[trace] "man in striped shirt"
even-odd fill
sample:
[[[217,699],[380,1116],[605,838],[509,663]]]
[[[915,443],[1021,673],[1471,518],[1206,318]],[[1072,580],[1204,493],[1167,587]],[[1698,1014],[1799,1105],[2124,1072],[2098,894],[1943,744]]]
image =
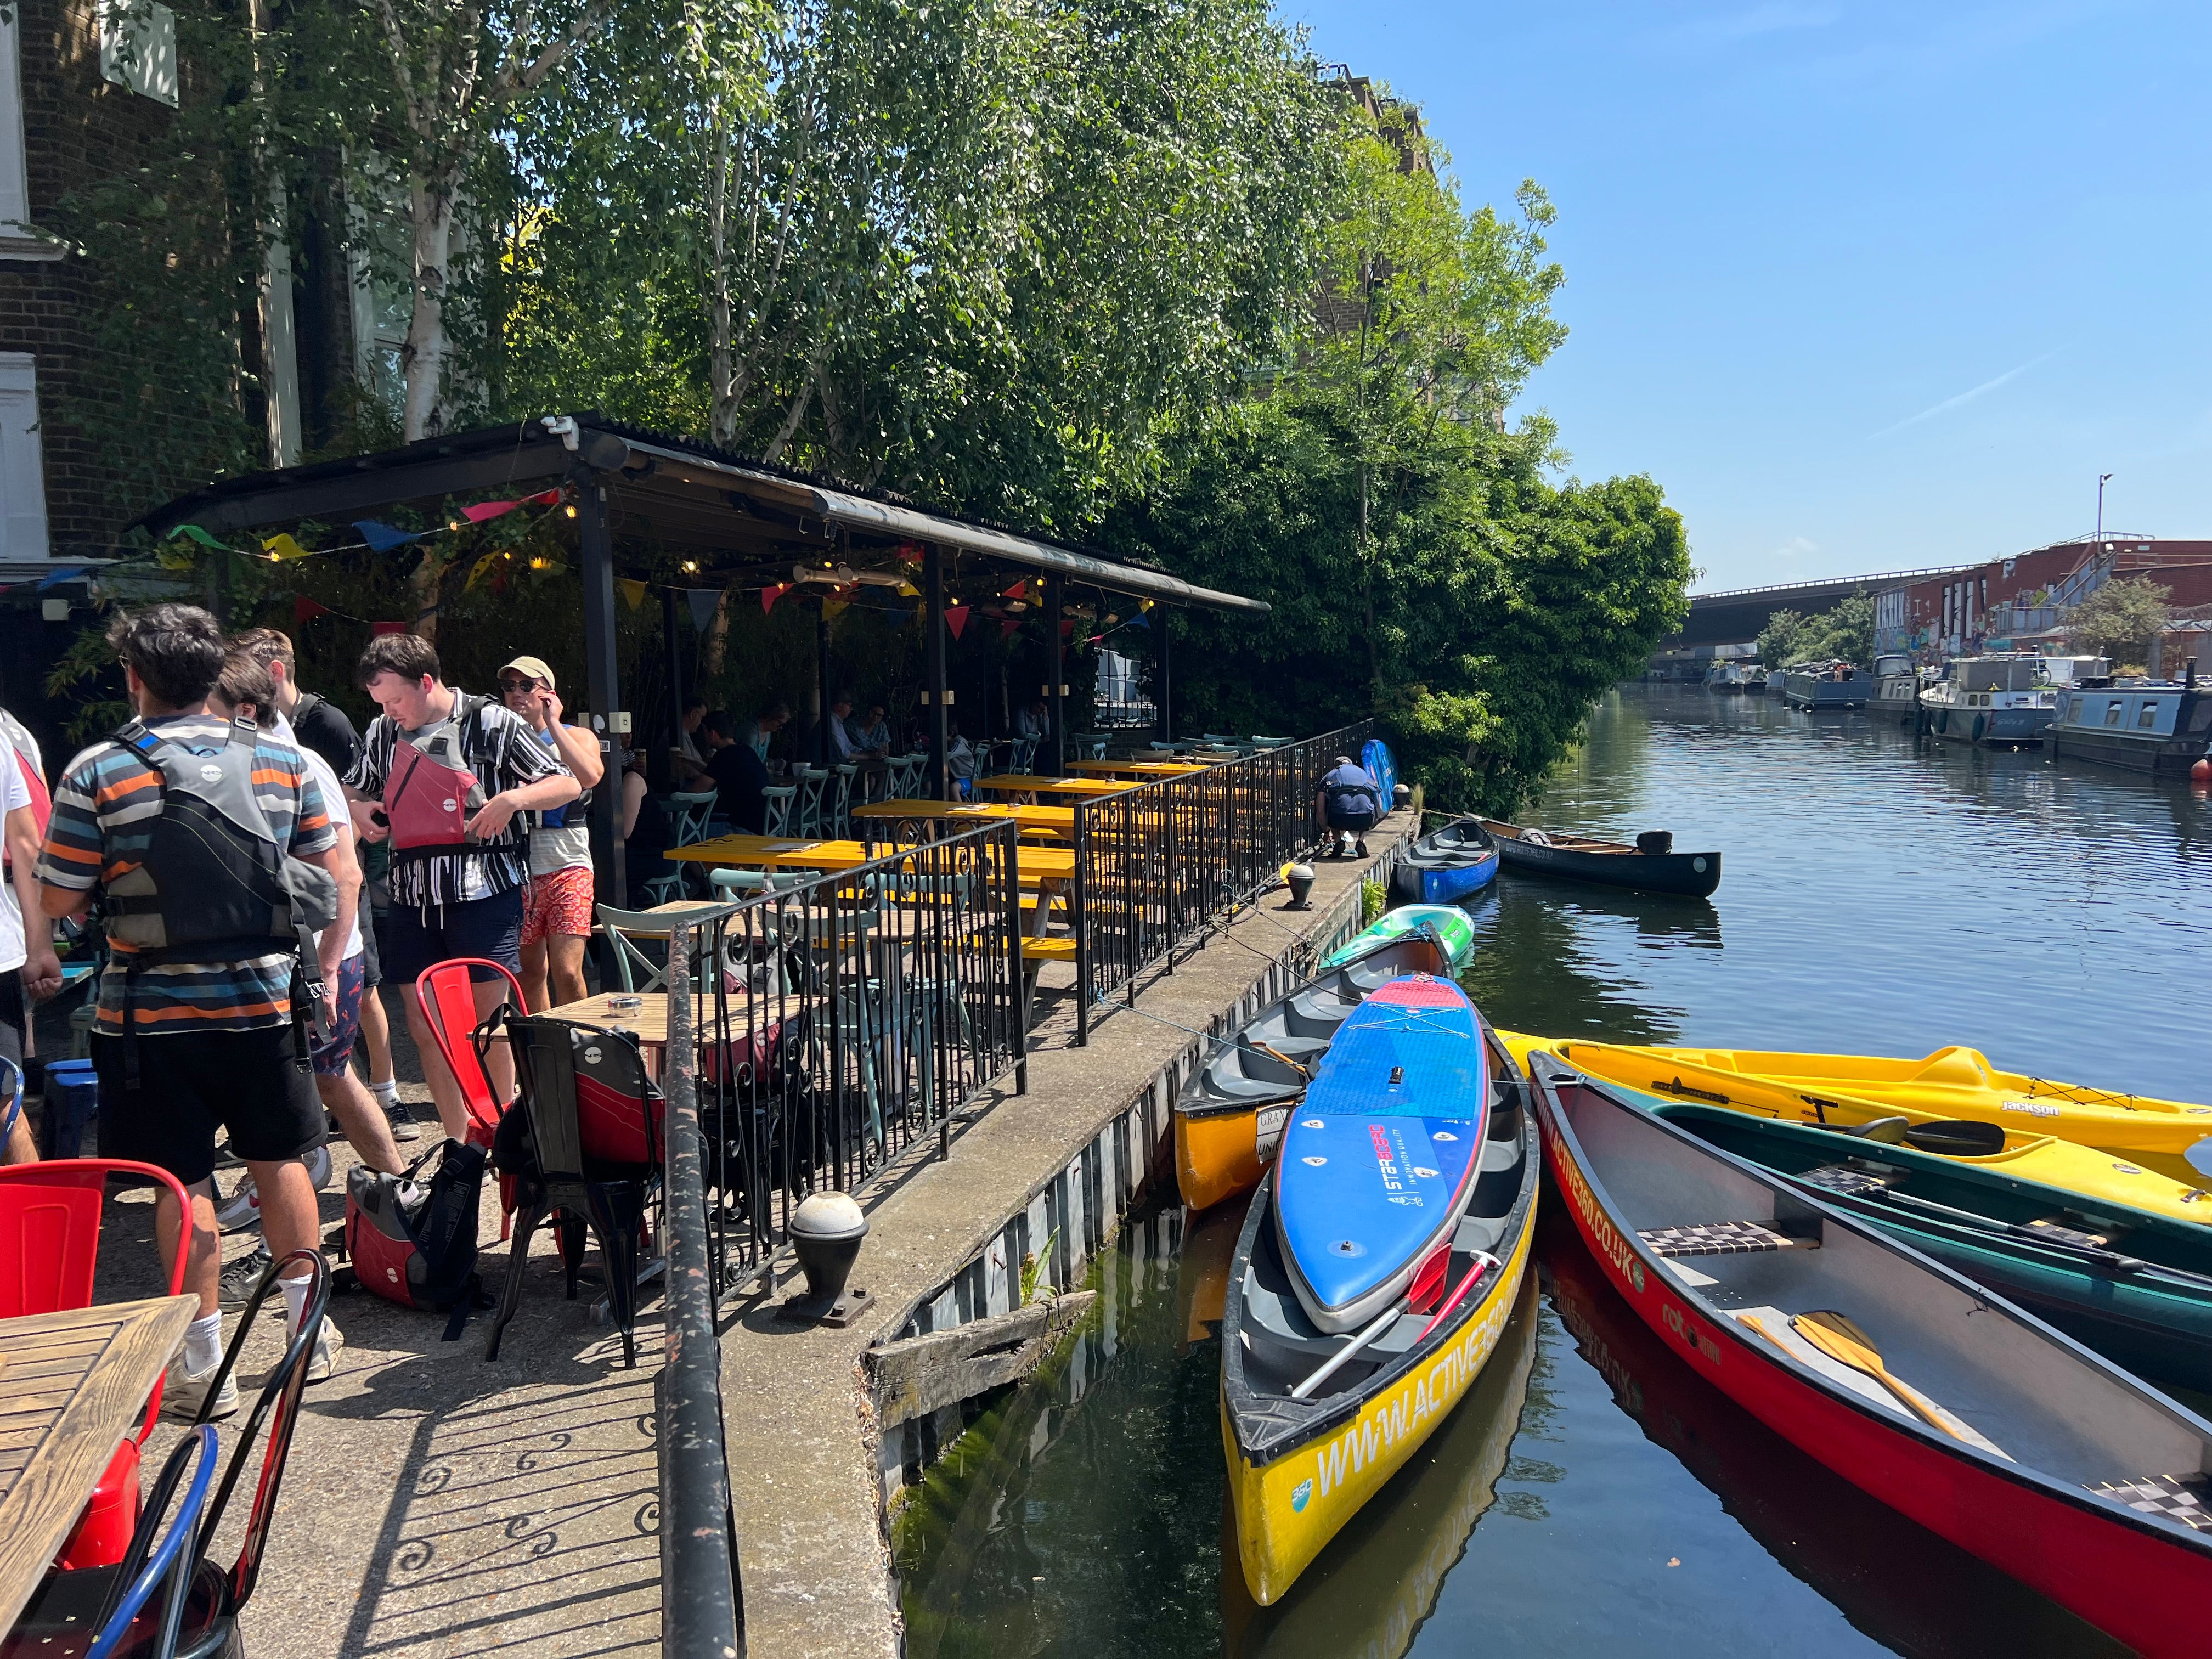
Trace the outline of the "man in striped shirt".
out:
[[[529,880],[529,815],[562,806],[580,796],[580,784],[520,717],[497,702],[471,697],[442,682],[437,653],[428,641],[404,633],[373,638],[359,665],[360,681],[384,712],[369,726],[356,767],[343,777],[357,835],[368,842],[393,840],[385,969],[401,986],[408,1024],[447,1134],[465,1140],[469,1120],[459,1084],[441,1055],[415,988],[421,972],[439,962],[465,957],[494,962],[519,975],[526,885]],[[495,1043],[486,1057],[493,1091],[502,1106],[513,1093],[513,1059],[505,1043]],[[479,1018],[508,998],[505,981],[489,969],[475,969],[473,992]],[[434,837],[410,846],[408,814],[422,815],[427,803],[449,807]],[[474,775],[465,804],[453,788],[455,773]],[[430,757],[432,751],[458,759],[457,767]]]
[[[201,1304],[165,1396],[178,1411],[198,1409],[220,1360],[219,1248],[210,1187],[219,1127],[257,1183],[265,1238],[276,1256],[319,1245],[319,1218],[313,1187],[301,1158],[323,1142],[323,1113],[294,1029],[295,952],[230,945],[207,961],[133,963],[141,948],[118,937],[110,889],[131,878],[142,888],[150,875],[166,921],[176,901],[149,860],[167,793],[161,771],[124,743],[107,739],[80,753],[62,778],[38,867],[41,908],[50,919],[83,915],[97,897],[110,896],[111,959],[100,983],[92,1052],[100,1087],[101,1154],[151,1163],[174,1174],[191,1193],[191,1236],[167,1195],[156,1195],[156,1234],[167,1260],[186,1249],[185,1285]],[[107,637],[123,663],[132,708],[155,738],[210,760],[222,755],[234,729],[206,709],[226,654],[215,618],[197,607],[162,603],[118,617]],[[251,788],[277,849],[330,872],[336,838],[327,805],[296,748],[263,733],[253,740]],[[309,1282],[304,1264],[282,1281],[291,1329],[301,1318]],[[317,1381],[330,1376],[336,1333],[326,1322],[307,1375]],[[333,927],[324,935],[322,983],[335,986],[343,939]],[[226,1376],[213,1414],[236,1409],[235,1378]]]

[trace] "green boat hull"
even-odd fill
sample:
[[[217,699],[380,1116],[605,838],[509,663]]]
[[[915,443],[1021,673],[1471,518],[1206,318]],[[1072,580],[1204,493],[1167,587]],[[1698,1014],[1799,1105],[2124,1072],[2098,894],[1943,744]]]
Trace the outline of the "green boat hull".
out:
[[[1401,937],[1426,922],[1442,940],[1454,969],[1462,966],[1471,954],[1474,942],[1474,925],[1466,912],[1454,905],[1411,904],[1389,911],[1323,960],[1320,969],[1325,971],[1342,965],[1378,943]]]
[[[1804,1185],[1808,1191],[2012,1301],[2115,1362],[2154,1380],[2212,1392],[2212,1227],[2186,1223],[1919,1151],[1717,1109],[1649,1100],[1651,1109],[1729,1153]],[[1870,1180],[1865,1192],[1838,1190],[1838,1168]],[[2074,1237],[2029,1237],[2015,1231],[2038,1223],[2061,1227]]]

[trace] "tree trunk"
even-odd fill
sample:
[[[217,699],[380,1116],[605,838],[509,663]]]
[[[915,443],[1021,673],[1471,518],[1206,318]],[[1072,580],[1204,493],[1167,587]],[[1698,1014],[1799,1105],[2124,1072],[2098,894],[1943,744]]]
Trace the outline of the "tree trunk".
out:
[[[416,177],[410,185],[410,215],[413,244],[414,284],[413,304],[407,338],[401,355],[405,382],[403,438],[410,443],[430,435],[436,426],[448,344],[444,313],[453,229],[453,198],[458,183],[458,167],[447,164],[434,176]],[[430,598],[424,604],[434,603],[434,576]]]
[[[738,591],[733,583],[723,590],[710,623],[702,650],[697,688],[702,689],[720,676],[725,664],[730,620],[729,613],[731,604]]]
[[[733,380],[731,303],[727,255],[728,167],[730,142],[727,125],[717,112],[709,172],[708,204],[710,258],[708,284],[713,441],[723,448],[735,448],[740,416]]]

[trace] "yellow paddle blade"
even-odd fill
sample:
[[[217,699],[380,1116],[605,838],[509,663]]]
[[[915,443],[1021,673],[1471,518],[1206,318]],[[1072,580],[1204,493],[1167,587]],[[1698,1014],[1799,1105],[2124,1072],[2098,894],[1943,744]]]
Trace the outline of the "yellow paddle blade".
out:
[[[1890,1374],[1880,1353],[1865,1334],[1850,1317],[1832,1310],[1818,1310],[1791,1316],[1791,1328],[1808,1344],[1838,1362],[1874,1377],[1930,1425],[1955,1437],[1963,1437],[1923,1397]]]

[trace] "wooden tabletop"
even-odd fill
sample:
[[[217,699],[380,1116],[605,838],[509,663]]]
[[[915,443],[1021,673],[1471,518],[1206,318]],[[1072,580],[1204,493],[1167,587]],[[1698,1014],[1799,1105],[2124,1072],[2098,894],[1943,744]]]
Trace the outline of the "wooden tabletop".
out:
[[[177,1296],[0,1321],[0,1632],[12,1626],[70,1533],[114,1451],[143,1417],[149,1391],[177,1349],[199,1304],[194,1296]]]
[[[1121,792],[1134,786],[1130,781],[1084,777],[1054,777],[1038,775],[1004,774],[977,780],[976,787],[995,793],[1067,797],[1085,800]]]
[[[639,1006],[622,1009],[611,1005],[626,994],[616,992],[590,997],[547,1010],[550,1017],[635,1033],[642,1048],[665,1048],[668,1039],[668,996],[663,992],[634,994]],[[701,1028],[711,1016],[711,1007],[702,992],[695,999],[695,1030]]]
[[[769,865],[814,868],[834,872],[849,869],[904,849],[881,846],[872,851],[858,841],[805,841],[732,835],[668,851],[666,858],[729,866]],[[1018,877],[1024,886],[1072,878],[1075,871],[1073,849],[1022,843],[1018,849]]]
[[[1208,769],[1209,763],[1138,760],[1079,760],[1069,763],[1069,769],[1088,775],[1121,775],[1146,779],[1181,775]]]
[[[852,809],[854,817],[872,819],[1011,819],[1024,829],[1044,830],[1064,835],[1073,834],[1074,808],[994,802],[967,803],[897,798]]]

